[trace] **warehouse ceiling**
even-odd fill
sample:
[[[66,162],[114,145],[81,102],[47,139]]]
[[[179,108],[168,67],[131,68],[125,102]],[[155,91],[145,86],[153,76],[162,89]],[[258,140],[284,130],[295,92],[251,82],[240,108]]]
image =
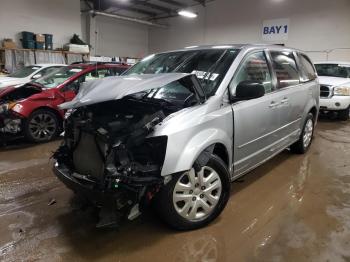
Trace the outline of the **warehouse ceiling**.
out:
[[[183,9],[187,9],[197,5],[204,5],[215,0],[85,0],[84,2],[86,3],[90,10],[106,12],[112,14],[140,19],[145,20],[155,20],[178,16],[177,12]]]

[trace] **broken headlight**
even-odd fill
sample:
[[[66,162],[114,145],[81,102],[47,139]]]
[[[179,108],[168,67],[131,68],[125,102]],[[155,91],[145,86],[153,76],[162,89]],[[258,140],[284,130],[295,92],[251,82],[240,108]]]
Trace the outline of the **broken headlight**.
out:
[[[7,103],[0,105],[0,113],[3,113],[8,111],[14,108],[17,104],[14,102],[9,102],[11,103]]]

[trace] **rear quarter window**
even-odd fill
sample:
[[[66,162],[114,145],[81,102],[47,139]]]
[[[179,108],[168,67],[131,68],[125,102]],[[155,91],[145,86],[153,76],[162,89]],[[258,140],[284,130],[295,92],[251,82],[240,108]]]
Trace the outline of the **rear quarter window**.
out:
[[[317,75],[312,63],[311,64],[311,60],[306,56],[302,54],[299,54],[300,68],[303,82],[311,81],[317,78]]]

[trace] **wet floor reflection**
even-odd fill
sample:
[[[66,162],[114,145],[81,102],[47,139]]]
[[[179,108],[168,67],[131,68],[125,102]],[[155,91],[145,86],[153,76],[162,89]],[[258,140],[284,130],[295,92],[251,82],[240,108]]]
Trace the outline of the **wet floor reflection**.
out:
[[[190,232],[176,232],[166,226],[151,212],[132,222],[127,223],[119,230],[99,230],[94,227],[95,217],[93,210],[83,210],[77,205],[72,193],[68,190],[52,175],[50,165],[47,160],[60,141],[31,147],[15,148],[0,151],[0,260],[5,261],[27,260],[60,261],[92,261],[254,261],[345,261],[350,255],[350,176],[349,172],[350,158],[349,124],[322,120],[319,124],[316,138],[310,151],[305,155],[294,155],[286,151],[233,184],[231,197],[227,206],[222,215],[213,223],[206,228]],[[54,198],[55,204],[47,205]]]

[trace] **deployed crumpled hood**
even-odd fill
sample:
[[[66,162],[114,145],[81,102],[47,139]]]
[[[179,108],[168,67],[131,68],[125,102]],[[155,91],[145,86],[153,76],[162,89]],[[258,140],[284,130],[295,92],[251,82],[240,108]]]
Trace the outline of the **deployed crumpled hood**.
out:
[[[167,73],[163,74],[155,74],[133,75],[119,76],[90,81],[83,84],[82,85],[78,94],[72,101],[64,103],[59,106],[62,109],[68,109],[80,107],[107,101],[116,100],[132,94],[148,90],[162,87],[170,83],[190,75],[185,73]]]
[[[337,86],[342,85],[350,86],[350,80],[349,78],[333,77],[323,76],[319,76],[319,81],[321,85]]]

